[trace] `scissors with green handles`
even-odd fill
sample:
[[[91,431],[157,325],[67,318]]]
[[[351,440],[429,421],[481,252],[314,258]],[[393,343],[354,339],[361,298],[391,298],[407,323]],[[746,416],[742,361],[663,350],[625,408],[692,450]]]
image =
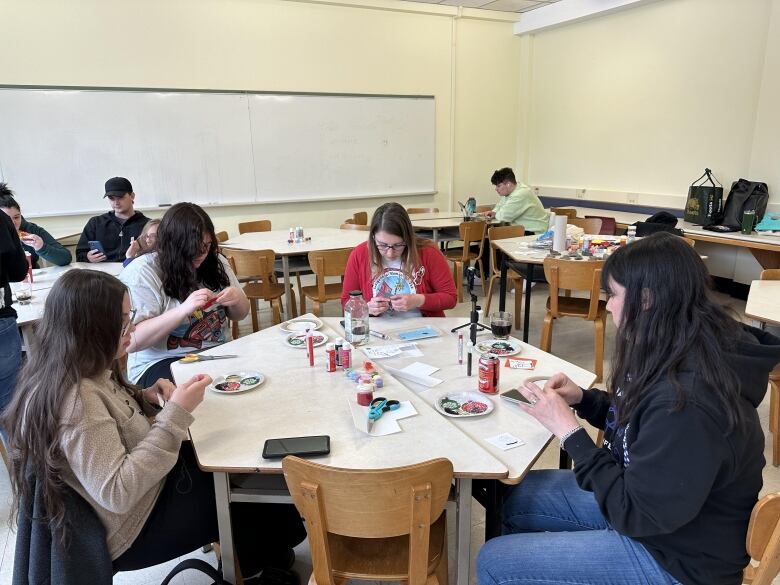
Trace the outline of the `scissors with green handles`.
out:
[[[388,400],[383,397],[378,397],[373,399],[369,406],[368,421],[368,432],[370,433],[374,423],[376,421],[386,412],[399,409],[400,408],[400,404],[398,400]]]
[[[198,353],[190,353],[184,355],[179,361],[182,363],[194,363],[196,362],[223,359],[237,358],[237,355],[206,355]]]

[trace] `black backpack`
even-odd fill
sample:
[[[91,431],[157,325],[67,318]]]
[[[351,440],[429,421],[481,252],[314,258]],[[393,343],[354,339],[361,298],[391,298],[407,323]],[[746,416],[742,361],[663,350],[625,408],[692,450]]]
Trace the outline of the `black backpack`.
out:
[[[763,182],[753,182],[741,178],[733,183],[725,204],[722,216],[715,226],[705,226],[705,229],[716,228],[711,231],[740,231],[743,213],[747,210],[755,210],[756,222],[760,221],[764,216],[769,198],[767,184]]]

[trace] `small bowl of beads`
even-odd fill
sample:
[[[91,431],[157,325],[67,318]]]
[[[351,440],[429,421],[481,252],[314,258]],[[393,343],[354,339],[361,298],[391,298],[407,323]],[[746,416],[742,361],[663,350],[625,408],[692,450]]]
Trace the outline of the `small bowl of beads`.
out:
[[[472,417],[486,415],[493,411],[494,406],[493,402],[482,393],[472,392],[452,392],[441,395],[437,398],[434,406],[443,415],[453,417]]]
[[[235,394],[247,391],[257,387],[263,383],[265,379],[264,375],[256,371],[241,371],[227,374],[223,376],[219,376],[215,378],[209,388],[216,393],[227,394]]]

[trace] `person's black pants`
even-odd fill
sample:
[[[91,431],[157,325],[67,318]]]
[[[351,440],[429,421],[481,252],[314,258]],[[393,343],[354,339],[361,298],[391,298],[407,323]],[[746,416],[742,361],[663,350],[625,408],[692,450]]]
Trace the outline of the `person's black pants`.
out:
[[[173,382],[173,377],[171,371],[171,364],[180,359],[180,357],[176,357],[172,358],[166,358],[155,363],[146,370],[138,380],[138,385],[142,388],[147,388],[153,385],[158,379],[162,378],[167,379]]]
[[[113,561],[114,569],[118,571],[131,571],[159,564],[189,553],[198,548],[219,539],[213,475],[198,468],[191,442],[183,442],[177,463],[168,475],[161,493],[148,519],[130,548]],[[244,503],[233,503],[230,508],[236,552],[243,575],[250,576],[267,566],[280,566],[286,569],[290,549],[304,540],[306,535],[299,513],[293,505]]]

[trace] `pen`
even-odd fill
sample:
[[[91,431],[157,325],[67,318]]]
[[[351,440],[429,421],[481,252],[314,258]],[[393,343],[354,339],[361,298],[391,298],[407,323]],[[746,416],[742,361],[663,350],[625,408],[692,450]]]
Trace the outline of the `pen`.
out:
[[[458,361],[459,365],[462,365],[463,361],[464,338],[464,336],[462,332],[461,331],[458,335]]]
[[[369,334],[379,338],[385,340],[389,339],[387,335],[378,331],[373,330],[369,329]]]

